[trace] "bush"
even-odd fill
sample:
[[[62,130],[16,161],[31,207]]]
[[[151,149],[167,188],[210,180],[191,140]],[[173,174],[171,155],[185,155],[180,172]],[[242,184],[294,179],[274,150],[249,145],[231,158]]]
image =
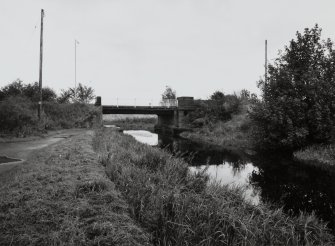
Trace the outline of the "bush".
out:
[[[30,99],[23,97],[18,96],[14,97],[9,97],[0,103],[0,132],[8,134],[14,134],[18,136],[25,136],[37,131],[45,131],[45,129],[52,129],[82,127],[90,128],[100,123],[101,117],[101,113],[100,109],[92,105],[76,103],[72,104],[59,104],[55,102],[47,102],[43,103],[42,121],[39,121],[37,115],[37,104],[32,102]]]
[[[39,95],[39,86],[38,82],[33,83],[29,84],[25,84],[20,80],[18,79],[13,82],[1,88],[0,93],[0,100],[3,100],[9,97],[13,97],[17,96],[26,97],[30,99],[30,100],[34,102],[38,102],[40,100]],[[57,96],[54,90],[48,87],[43,87],[42,90],[42,100],[45,101],[55,101]]]
[[[240,110],[241,104],[241,98],[234,94],[232,95],[225,95],[221,92],[217,91],[210,96],[211,100],[202,100],[196,101],[197,107],[195,111],[189,113],[187,117],[186,116],[186,121],[194,127],[198,127],[202,125],[206,125],[210,123],[214,123],[218,121],[226,121],[231,119],[233,114],[237,114]]]
[[[4,133],[15,133],[18,135],[22,135],[24,136],[31,133],[35,129],[37,128],[38,119],[37,116],[37,109],[29,99],[22,97],[7,97],[4,101],[0,102],[0,127],[1,125],[0,131]]]
[[[46,119],[46,129],[62,128],[85,127],[91,127],[98,123],[100,119],[101,115],[101,111],[96,106],[80,103],[66,104],[62,104],[51,102],[47,102],[49,103],[45,103],[43,107]]]

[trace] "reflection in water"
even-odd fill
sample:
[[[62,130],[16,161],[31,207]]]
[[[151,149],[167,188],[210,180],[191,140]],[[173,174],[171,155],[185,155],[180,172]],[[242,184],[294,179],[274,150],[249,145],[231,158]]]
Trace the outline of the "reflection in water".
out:
[[[230,151],[220,149],[216,147],[192,142],[181,138],[173,138],[159,135],[144,131],[124,131],[125,134],[131,135],[140,142],[152,145],[157,145],[161,148],[168,150],[174,155],[183,158],[194,167],[189,168],[193,172],[202,170],[207,167],[207,171],[212,181],[217,181],[225,185],[241,186],[245,187],[244,193],[247,200],[251,201],[254,204],[258,204],[260,199],[259,199],[257,190],[250,185],[249,178],[252,172],[258,172],[258,168],[249,163],[239,155]]]
[[[258,168],[249,163],[240,166],[240,168],[236,168],[229,163],[225,162],[220,165],[211,165],[207,166],[207,165],[191,167],[189,169],[193,172],[201,171],[207,168],[206,172],[209,176],[211,181],[218,182],[225,185],[233,186],[244,187],[244,194],[246,199],[255,205],[259,204],[260,200],[259,194],[258,190],[253,187],[249,182],[251,173],[258,173]]]
[[[150,131],[138,130],[126,130],[128,131],[123,131],[124,134],[130,135],[134,137],[137,141],[153,146],[159,145],[158,144],[158,135],[154,133],[148,132]]]
[[[267,201],[274,202],[284,207],[285,211],[290,211],[297,215],[301,211],[311,212],[313,211],[322,219],[329,222],[329,226],[334,230],[335,222],[335,172],[325,171],[319,168],[313,166],[301,164],[288,159],[273,159],[275,158],[261,159],[259,158],[254,160],[254,163],[260,167],[260,171],[251,175],[250,180],[259,188],[262,201]]]
[[[319,218],[329,222],[329,226],[335,231],[335,171],[325,170],[312,166],[301,164],[283,156],[264,155],[260,156],[247,157],[241,154],[227,150],[223,150],[217,147],[204,144],[195,143],[184,139],[176,138],[170,138],[154,135],[159,147],[167,149],[173,154],[182,157],[191,165],[190,169],[194,171],[203,169],[208,164],[208,173],[213,180],[219,180],[222,184],[237,185],[242,185],[246,187],[245,194],[246,198],[256,205],[260,202],[270,202],[283,207],[286,211],[291,212],[297,215],[301,211],[311,212],[314,211]],[[140,141],[150,136],[140,132],[143,138],[136,138]]]

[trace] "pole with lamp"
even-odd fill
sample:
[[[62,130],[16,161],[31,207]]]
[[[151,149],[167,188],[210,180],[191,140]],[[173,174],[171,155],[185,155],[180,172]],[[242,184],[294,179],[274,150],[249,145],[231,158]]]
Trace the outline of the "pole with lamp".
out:
[[[77,94],[76,96],[77,90],[76,92],[77,84],[77,74],[76,76],[77,72],[77,68],[76,55],[77,44],[79,44],[79,42],[75,39],[74,45],[75,47],[74,46],[75,50],[75,80],[74,95],[74,100],[78,99],[76,98]]]
[[[41,9],[41,22],[40,39],[40,51],[39,68],[39,94],[38,111],[38,116],[39,120],[41,120],[42,104],[42,71],[43,53],[43,27],[44,11],[45,10]]]

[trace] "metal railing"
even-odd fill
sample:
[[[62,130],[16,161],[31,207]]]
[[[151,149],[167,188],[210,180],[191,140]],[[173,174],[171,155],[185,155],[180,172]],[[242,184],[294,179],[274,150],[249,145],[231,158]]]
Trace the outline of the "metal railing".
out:
[[[177,99],[157,99],[155,100],[151,99],[149,100],[141,98],[116,98],[112,101],[111,105],[118,107],[128,106],[129,107],[138,107],[142,106],[153,107],[166,107],[164,108],[177,107],[178,103]],[[104,104],[103,101],[102,104]]]

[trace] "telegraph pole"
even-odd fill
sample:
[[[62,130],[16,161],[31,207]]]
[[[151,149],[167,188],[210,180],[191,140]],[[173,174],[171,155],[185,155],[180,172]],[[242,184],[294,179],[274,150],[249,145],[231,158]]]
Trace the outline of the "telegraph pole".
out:
[[[38,115],[39,120],[41,119],[42,105],[42,71],[43,53],[43,25],[44,11],[45,10],[41,9],[41,22],[40,39],[40,53],[39,70],[39,90]]]
[[[265,40],[265,85],[267,82],[267,71],[268,67],[267,62],[267,40]]]

